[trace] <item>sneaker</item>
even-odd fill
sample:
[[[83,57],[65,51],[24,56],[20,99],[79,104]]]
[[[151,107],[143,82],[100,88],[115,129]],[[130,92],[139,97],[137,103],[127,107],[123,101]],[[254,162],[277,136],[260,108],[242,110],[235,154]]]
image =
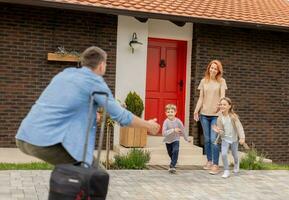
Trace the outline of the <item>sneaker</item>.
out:
[[[229,170],[225,170],[222,176],[222,178],[228,178],[230,175],[230,171]]]
[[[208,170],[210,170],[212,167],[212,163],[211,162],[207,162],[207,164],[203,166],[203,169]]]
[[[233,173],[234,172],[235,173],[239,173],[239,165],[234,165]]]
[[[171,168],[170,167],[168,171],[173,174],[174,173],[176,173],[176,168],[172,167]]]
[[[218,165],[213,165],[209,173],[213,175],[215,175],[219,173],[220,172],[219,167]]]

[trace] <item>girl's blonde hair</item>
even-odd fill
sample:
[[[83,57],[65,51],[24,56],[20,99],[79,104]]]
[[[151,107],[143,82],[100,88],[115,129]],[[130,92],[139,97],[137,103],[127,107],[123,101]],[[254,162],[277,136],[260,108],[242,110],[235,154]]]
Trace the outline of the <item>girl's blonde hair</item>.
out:
[[[210,79],[210,71],[209,71],[212,64],[216,64],[218,69],[218,72],[216,76],[216,80],[219,82],[220,82],[223,75],[223,67],[221,61],[217,60],[212,60],[208,65],[205,72],[205,76],[204,77],[206,81],[209,81]]]
[[[224,100],[232,107],[228,110],[230,111],[228,112],[230,117],[231,117],[232,120],[235,127],[237,121],[239,118],[239,116],[235,113],[233,104],[232,103],[231,99],[227,97],[224,97],[220,99],[220,103],[223,99]]]

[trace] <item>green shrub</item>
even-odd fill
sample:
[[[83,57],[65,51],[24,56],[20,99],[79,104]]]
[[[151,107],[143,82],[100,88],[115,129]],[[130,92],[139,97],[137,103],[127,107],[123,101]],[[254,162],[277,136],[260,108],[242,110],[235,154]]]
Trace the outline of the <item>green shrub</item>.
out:
[[[127,155],[118,155],[114,156],[114,161],[111,165],[111,168],[118,169],[145,169],[147,168],[146,165],[149,161],[150,159],[150,153],[151,152],[140,149],[133,149],[129,151]]]
[[[126,106],[127,110],[131,111],[134,114],[139,117],[141,117],[142,113],[144,109],[144,106],[143,101],[138,94],[135,93],[137,92],[129,92],[129,93],[126,98],[125,101]]]
[[[265,169],[264,157],[261,153],[260,155],[255,148],[253,148],[248,151],[247,152],[246,156],[241,159],[240,164],[240,168],[250,170],[260,170]]]

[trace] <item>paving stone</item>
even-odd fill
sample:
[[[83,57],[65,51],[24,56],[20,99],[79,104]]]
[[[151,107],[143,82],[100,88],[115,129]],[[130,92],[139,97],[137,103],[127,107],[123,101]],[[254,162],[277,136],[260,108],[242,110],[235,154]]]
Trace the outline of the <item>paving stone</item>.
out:
[[[248,200],[270,200],[287,199],[289,195],[289,171],[241,171],[238,176],[233,175],[227,179],[221,178],[221,174],[213,176],[206,171],[202,170],[178,170],[177,174],[170,174],[165,170],[110,170],[110,180],[109,191],[107,197],[108,200],[170,200],[174,199],[183,200],[221,200],[225,199]],[[50,171],[0,171],[0,200],[47,200],[48,196],[49,186]]]

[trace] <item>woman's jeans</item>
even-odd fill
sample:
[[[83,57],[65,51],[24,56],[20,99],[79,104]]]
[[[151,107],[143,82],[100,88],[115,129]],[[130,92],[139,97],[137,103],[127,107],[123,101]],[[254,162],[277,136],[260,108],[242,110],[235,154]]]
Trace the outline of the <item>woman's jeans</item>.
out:
[[[170,168],[175,168],[178,160],[179,148],[179,141],[175,141],[169,144],[166,143],[166,146],[168,154],[171,159]]]
[[[235,168],[239,168],[238,150],[238,141],[231,144],[224,140],[222,140],[221,150],[223,163],[224,167],[224,170],[229,170],[228,155],[229,146],[231,146],[231,149],[234,160],[234,166]]]
[[[215,141],[217,137],[217,133],[214,132],[212,128],[212,125],[216,124],[217,120],[217,116],[212,116],[200,115],[200,121],[203,129],[205,146],[205,152],[207,156],[207,160],[215,165],[218,165],[219,161],[219,153],[220,145],[218,144],[214,144]]]

